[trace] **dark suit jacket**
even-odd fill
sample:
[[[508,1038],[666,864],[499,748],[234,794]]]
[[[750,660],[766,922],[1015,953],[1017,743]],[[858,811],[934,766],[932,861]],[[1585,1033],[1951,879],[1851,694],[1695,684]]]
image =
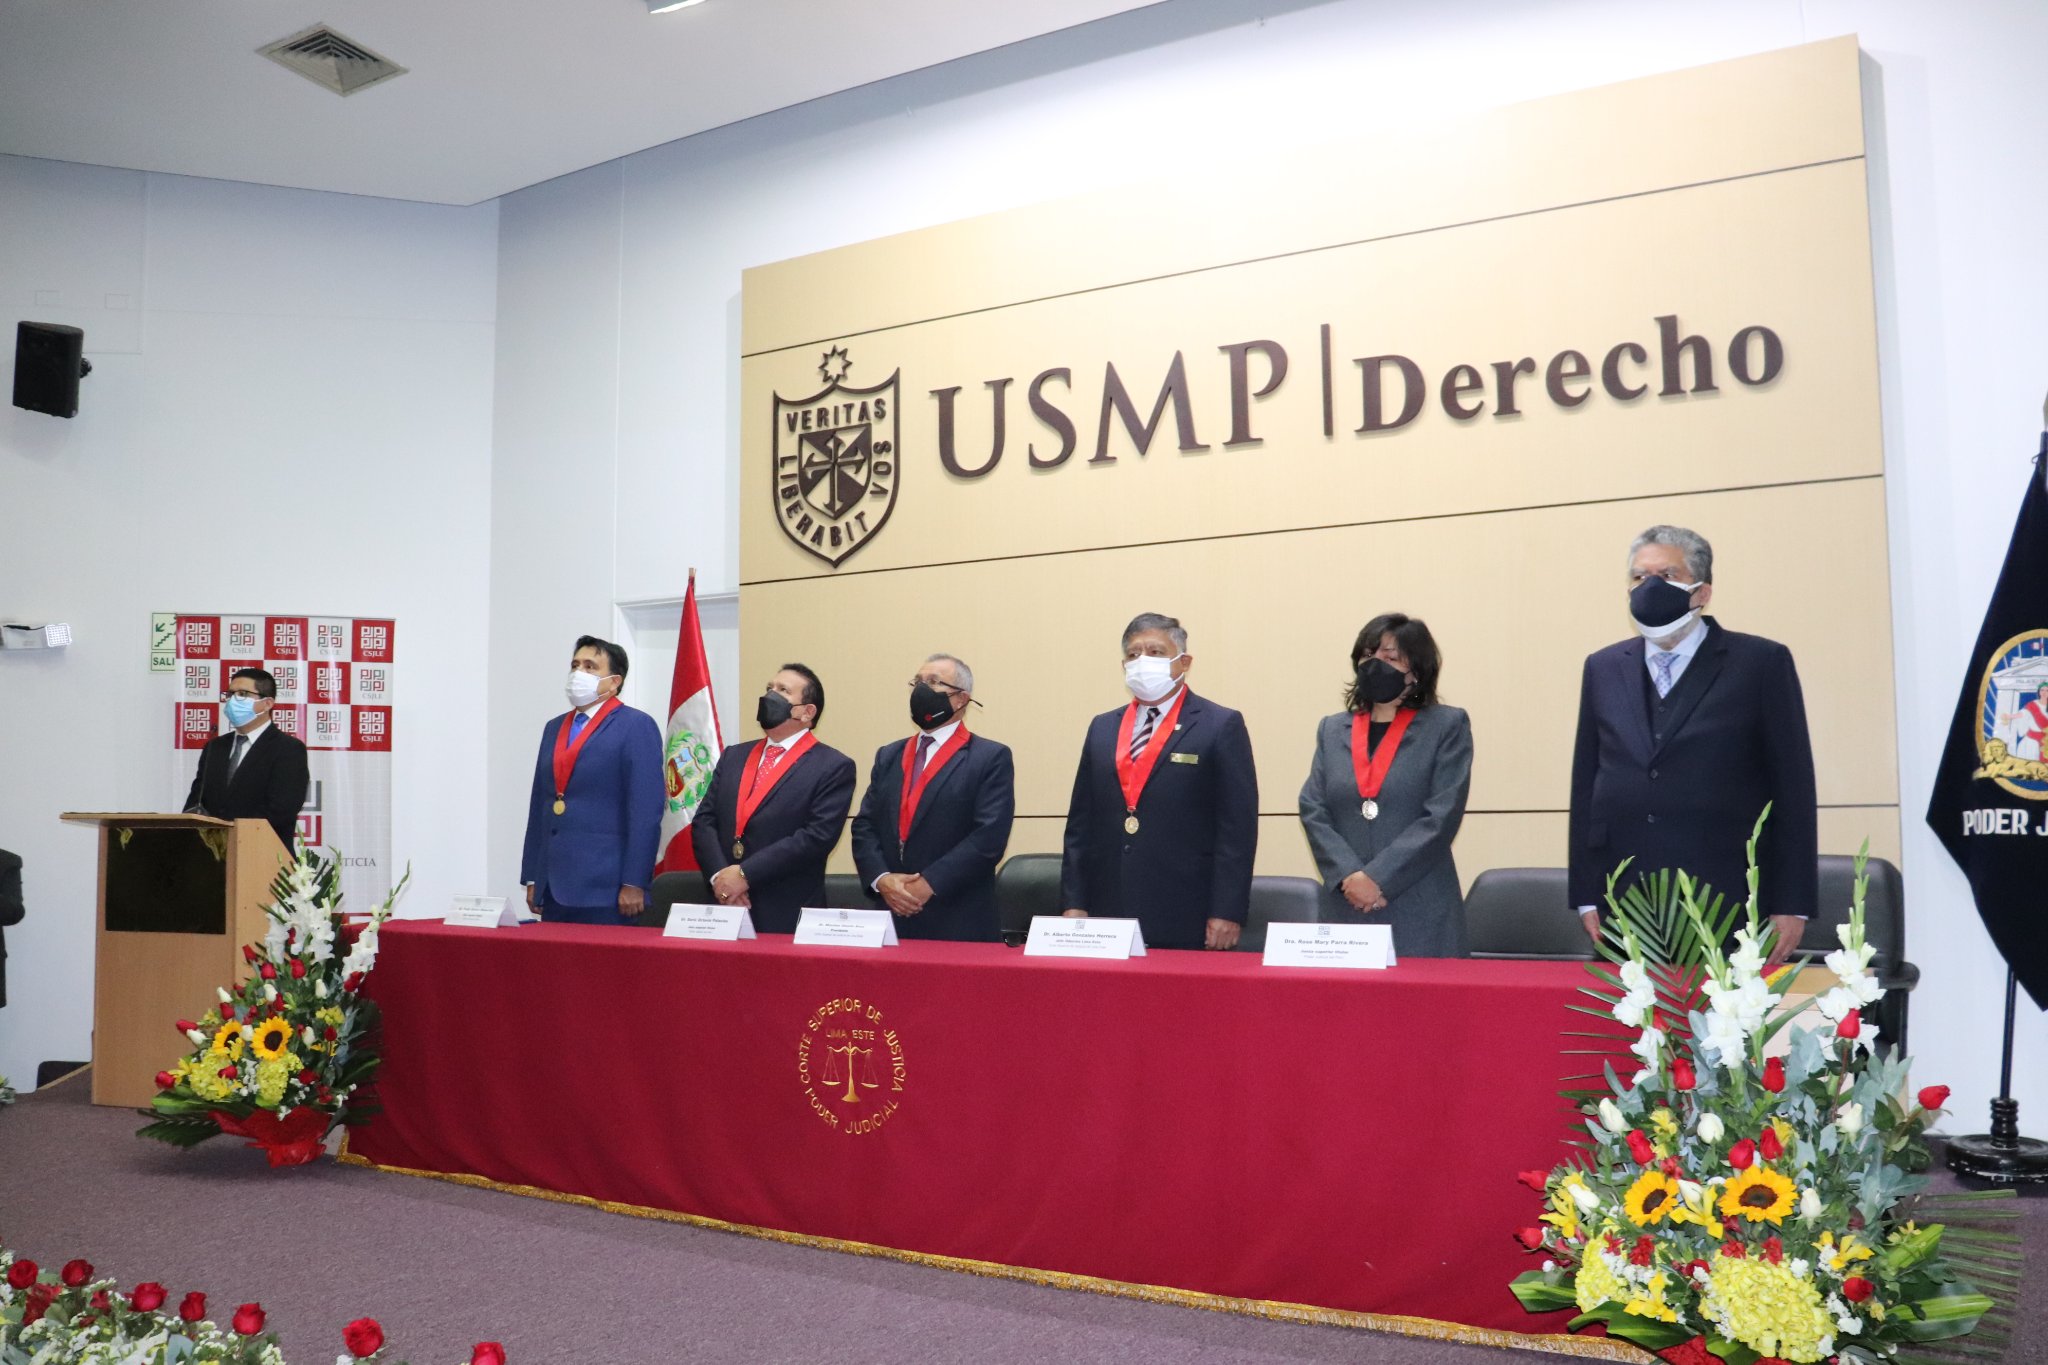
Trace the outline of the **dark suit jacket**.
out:
[[[19,924],[24,916],[24,910],[21,875],[22,861],[19,856],[5,850],[0,850],[0,926]],[[0,1008],[6,1005],[5,982],[6,953],[4,933],[0,933]]]
[[[296,825],[308,791],[308,765],[306,745],[270,724],[248,748],[230,780],[227,771],[235,732],[231,731],[212,739],[203,751],[185,806],[222,819],[262,818],[268,821],[287,850],[293,849]]]
[[[587,908],[615,907],[622,886],[651,888],[666,800],[662,733],[650,715],[621,704],[583,744],[564,795],[566,812],[556,815],[552,757],[556,735],[570,713],[555,716],[544,726],[531,791],[521,867],[521,883],[536,885],[555,906]]]
[[[1573,767],[1569,827],[1569,890],[1572,906],[1604,906],[1606,878],[1623,859],[1631,857],[1630,876],[1668,868],[1685,870],[1737,904],[1747,896],[1745,842],[1767,802],[1773,807],[1758,848],[1760,914],[1813,915],[1818,897],[1816,780],[1801,688],[1790,651],[1778,642],[1726,630],[1710,617],[1707,637],[1669,695],[1659,703],[1647,683],[1646,642],[1639,637],[1598,651],[1585,662]]]
[[[860,881],[873,899],[873,882],[885,873],[922,873],[934,894],[919,914],[897,917],[899,935],[909,938],[994,941],[1001,936],[994,875],[1007,845],[1014,818],[1014,768],[1011,752],[1004,744],[974,734],[930,779],[914,814],[908,840],[898,843],[898,821],[903,788],[903,756],[912,739],[904,738],[879,749],[870,782],[852,826],[852,848]]]
[[[1061,885],[1062,909],[1079,908],[1098,916],[1138,918],[1147,946],[1202,948],[1209,918],[1246,921],[1258,831],[1257,781],[1247,729],[1240,713],[1190,694],[1138,804],[1139,833],[1125,833],[1126,806],[1114,764],[1119,731],[1127,706],[1094,717],[1086,734],[1067,815]]]
[[[819,742],[797,758],[762,801],[747,825],[740,865],[747,881],[756,931],[793,934],[803,906],[823,907],[825,866],[844,829],[855,789],[856,764],[844,754]],[[725,748],[691,826],[693,849],[706,880],[735,861],[732,856],[741,774],[764,740]]]

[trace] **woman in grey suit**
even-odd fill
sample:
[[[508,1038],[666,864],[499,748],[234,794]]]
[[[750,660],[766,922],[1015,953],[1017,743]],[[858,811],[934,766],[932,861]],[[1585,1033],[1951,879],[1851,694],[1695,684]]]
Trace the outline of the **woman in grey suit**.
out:
[[[1325,886],[1324,921],[1390,924],[1398,956],[1459,957],[1466,953],[1460,884],[1451,849],[1465,810],[1473,751],[1468,713],[1436,701],[1441,655],[1425,623],[1398,612],[1374,617],[1359,634],[1352,650],[1355,679],[1346,692],[1347,710],[1320,721],[1312,770],[1299,798],[1300,816]]]

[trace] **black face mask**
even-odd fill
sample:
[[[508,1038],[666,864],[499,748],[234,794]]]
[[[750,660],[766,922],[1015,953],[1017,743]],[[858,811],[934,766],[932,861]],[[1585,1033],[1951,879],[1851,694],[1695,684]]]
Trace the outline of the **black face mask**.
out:
[[[1654,629],[1675,623],[1691,609],[1691,597],[1700,584],[1676,584],[1659,577],[1648,577],[1630,591],[1630,611],[1635,620],[1643,626]]]
[[[1402,672],[1376,656],[1372,656],[1357,664],[1356,694],[1360,699],[1376,705],[1392,702],[1402,697],[1409,688],[1408,680]]]
[[[920,678],[912,690],[909,705],[911,719],[921,730],[931,730],[947,722],[954,714],[950,697]]]
[[[757,702],[756,721],[765,732],[779,727],[791,718],[792,704],[779,693],[770,691],[764,693]]]

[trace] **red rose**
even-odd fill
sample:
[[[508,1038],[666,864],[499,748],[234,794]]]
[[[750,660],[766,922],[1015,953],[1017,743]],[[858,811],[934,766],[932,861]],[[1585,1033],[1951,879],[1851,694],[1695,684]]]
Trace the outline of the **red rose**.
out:
[[[100,1312],[107,1312],[111,1307],[108,1291],[102,1289],[94,1293],[89,1300],[89,1307]]]
[[[266,1315],[258,1303],[245,1303],[236,1309],[231,1322],[234,1331],[243,1336],[255,1336],[263,1331]]]
[[[1697,1079],[1694,1068],[1689,1059],[1681,1056],[1673,1059],[1671,1066],[1671,1078],[1674,1088],[1681,1091],[1689,1091],[1695,1088]]]
[[[353,1356],[362,1357],[373,1355],[383,1347],[385,1338],[380,1324],[372,1318],[363,1318],[348,1322],[343,1331],[344,1343]]]
[[[1534,1251],[1540,1248],[1543,1244],[1545,1236],[1545,1231],[1542,1227],[1530,1226],[1519,1229],[1514,1235],[1527,1250]]]
[[[24,1258],[14,1261],[9,1267],[6,1278],[10,1287],[16,1290],[26,1289],[35,1284],[39,1274],[39,1266],[32,1260]]]
[[[25,1327],[40,1320],[54,1301],[58,1292],[55,1286],[40,1284],[31,1289],[25,1298],[22,1322]]]
[[[496,1342],[483,1342],[475,1344],[469,1365],[506,1365],[507,1356],[504,1347]]]
[[[333,1025],[324,1026],[322,1035],[324,1040],[330,1042],[334,1041],[339,1037],[336,1029]]]
[[[1743,1139],[1732,1146],[1727,1158],[1733,1169],[1744,1170],[1753,1164],[1756,1154],[1756,1143],[1749,1139]]]
[[[235,1079],[238,1073],[235,1067],[231,1065],[222,1067],[218,1073],[221,1078],[229,1080]]]
[[[241,950],[247,963],[254,965],[258,959],[256,950],[253,945],[243,945]]]
[[[262,1016],[262,1010],[260,1006],[256,1005],[251,1005],[246,1012],[246,1022],[253,1024],[259,1021]]]
[[[144,1282],[136,1286],[129,1296],[131,1305],[138,1312],[154,1312],[166,1302],[167,1292],[159,1282]]]
[[[1835,1031],[1838,1038],[1853,1040],[1861,1034],[1861,1019],[1860,1012],[1852,1010],[1839,1021]]]
[[[206,1317],[206,1299],[204,1293],[193,1291],[188,1293],[183,1297],[179,1310],[179,1315],[182,1320],[188,1322],[198,1322]]]
[[[1548,1178],[1548,1172],[1539,1170],[1526,1170],[1518,1173],[1517,1179],[1539,1194],[1545,1191]]]
[[[1781,1263],[1783,1255],[1783,1247],[1781,1239],[1774,1235],[1766,1238],[1763,1243],[1763,1252],[1766,1260],[1774,1265]]]
[[[1653,1145],[1641,1129],[1632,1129],[1625,1137],[1633,1160],[1639,1164],[1647,1164],[1656,1158]]]
[[[1648,1235],[1639,1236],[1628,1257],[1630,1263],[1639,1266],[1647,1266],[1651,1264],[1654,1256],[1654,1241]]]
[[[1861,1302],[1871,1297],[1876,1286],[1869,1280],[1859,1276],[1851,1276],[1844,1280],[1842,1286],[1843,1296],[1852,1302]]]
[[[222,1021],[233,1022],[236,1016],[233,1004],[229,1002],[223,1002],[218,1008]]]
[[[176,1076],[167,1071],[159,1071],[155,1077],[155,1082],[161,1091],[175,1088],[177,1081]]]
[[[1761,1084],[1767,1090],[1773,1093],[1782,1092],[1786,1082],[1783,1059],[1775,1056],[1766,1060],[1761,1078]]]
[[[311,1086],[317,1081],[317,1076],[311,1069],[301,1071],[297,1078],[300,1085]]]
[[[265,961],[259,968],[259,975],[266,982],[275,980],[277,976],[276,968],[272,963]]]
[[[187,1019],[179,1019],[174,1027],[181,1033],[187,1033],[198,1029],[197,1022]]]
[[[1924,1088],[1918,1093],[1918,1101],[1922,1108],[1929,1110],[1941,1110],[1952,1092],[1947,1085],[1937,1085]]]
[[[60,1272],[60,1277],[66,1286],[74,1288],[82,1286],[93,1278],[93,1265],[82,1259],[73,1259],[65,1264]]]
[[[1776,1160],[1783,1155],[1783,1146],[1774,1127],[1765,1127],[1759,1136],[1758,1149],[1766,1160]]]
[[[291,976],[296,980],[301,980],[305,978],[307,970],[303,960],[293,957],[289,963]]]

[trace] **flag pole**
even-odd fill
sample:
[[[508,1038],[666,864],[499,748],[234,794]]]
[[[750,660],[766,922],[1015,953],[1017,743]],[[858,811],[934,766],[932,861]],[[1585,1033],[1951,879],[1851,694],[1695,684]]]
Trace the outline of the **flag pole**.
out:
[[[2020,1136],[2017,1123],[2018,1102],[2010,1096],[2016,1015],[2016,975],[2009,966],[2006,985],[2000,1092],[1991,1102],[1991,1132],[1950,1139],[1948,1146],[1947,1164],[1959,1174],[2002,1184],[2048,1183],[2048,1142]]]

